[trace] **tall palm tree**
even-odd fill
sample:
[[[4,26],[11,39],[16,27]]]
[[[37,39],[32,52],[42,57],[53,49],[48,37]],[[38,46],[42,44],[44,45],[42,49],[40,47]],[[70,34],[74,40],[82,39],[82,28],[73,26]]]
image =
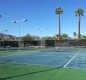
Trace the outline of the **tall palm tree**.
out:
[[[79,8],[75,10],[76,17],[77,15],[78,17],[78,39],[80,39],[80,26],[81,16],[83,16],[84,10],[81,8]]]
[[[59,39],[61,34],[60,23],[60,16],[63,12],[63,9],[61,7],[57,7],[55,11],[55,12],[58,16],[58,19],[59,23],[58,21],[59,27]]]

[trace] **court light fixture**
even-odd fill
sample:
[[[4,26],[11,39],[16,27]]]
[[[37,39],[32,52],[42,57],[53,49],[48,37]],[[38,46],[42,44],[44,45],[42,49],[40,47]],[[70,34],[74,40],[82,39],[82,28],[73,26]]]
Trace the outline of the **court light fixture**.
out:
[[[26,22],[28,20],[26,19],[22,19],[17,21],[15,20],[13,20],[12,23],[19,23],[19,44],[18,42],[19,49],[20,51],[20,23],[22,22]]]

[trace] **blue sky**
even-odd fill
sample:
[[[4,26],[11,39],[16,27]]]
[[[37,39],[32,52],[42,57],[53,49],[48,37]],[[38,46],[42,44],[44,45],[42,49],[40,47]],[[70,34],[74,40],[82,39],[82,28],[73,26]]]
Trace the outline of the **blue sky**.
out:
[[[25,22],[21,22],[20,25],[21,36],[23,36],[29,33],[29,34],[34,35],[38,35],[39,37],[42,33],[42,36],[52,36],[56,34],[58,34],[58,17],[55,13],[55,8],[59,6],[62,7],[64,12],[63,13],[61,16],[61,33],[66,33],[70,36],[72,37],[73,36],[73,32],[77,32],[78,30],[78,19],[75,15],[75,10],[78,8],[83,8],[85,12],[84,11],[84,16],[81,17],[81,34],[85,35],[86,33],[86,23],[85,25],[86,21],[86,0],[0,0],[0,13],[2,16],[0,20],[0,32],[2,32],[7,29],[9,31],[4,33],[9,34],[11,34],[17,36],[19,36],[19,23],[17,23],[15,24],[10,21],[14,20],[18,21],[21,20],[25,18],[29,21]],[[47,26],[47,31],[46,29]],[[38,29],[39,27],[39,31]]]

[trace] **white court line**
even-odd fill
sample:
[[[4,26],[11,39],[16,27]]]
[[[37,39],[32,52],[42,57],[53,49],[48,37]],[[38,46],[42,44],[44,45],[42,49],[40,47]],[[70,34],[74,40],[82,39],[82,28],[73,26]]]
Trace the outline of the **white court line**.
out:
[[[65,67],[77,56],[81,50],[79,50],[69,61],[62,67]]]

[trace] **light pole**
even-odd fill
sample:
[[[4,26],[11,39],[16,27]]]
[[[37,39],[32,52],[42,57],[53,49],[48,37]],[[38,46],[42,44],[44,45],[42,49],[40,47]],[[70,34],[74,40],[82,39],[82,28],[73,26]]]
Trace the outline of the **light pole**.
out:
[[[19,49],[20,51],[20,23],[22,22],[26,22],[28,20],[26,19],[21,19],[23,20],[15,21],[13,19],[12,23],[19,23],[19,39],[18,43]]]
[[[42,29],[38,28],[39,32],[41,29],[41,33],[40,31],[41,34],[40,39],[40,46],[42,49]]]
[[[43,47],[43,43],[42,34],[43,29],[42,28],[38,28],[38,30],[42,31],[40,32],[41,34],[40,38],[41,44],[41,49]],[[48,29],[46,28],[45,28],[46,30]]]

